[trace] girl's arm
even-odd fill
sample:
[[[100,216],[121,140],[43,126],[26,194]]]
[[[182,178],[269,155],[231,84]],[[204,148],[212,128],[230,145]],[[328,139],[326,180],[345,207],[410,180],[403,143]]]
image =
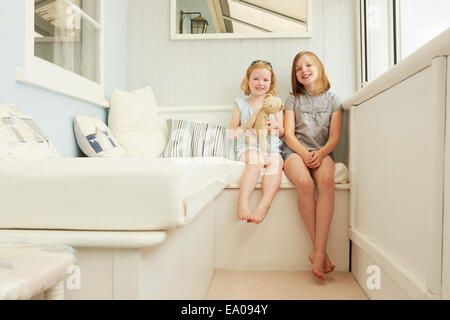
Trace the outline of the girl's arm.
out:
[[[295,115],[294,111],[290,110],[286,110],[284,118],[284,135],[285,141],[289,148],[301,156],[305,163],[309,156],[309,151],[305,148],[300,143],[295,136]]]
[[[332,113],[330,122],[329,137],[327,142],[323,148],[321,149],[323,154],[327,155],[333,151],[336,147],[339,141],[340,137],[342,121],[343,113],[342,115],[342,110],[339,110]]]
[[[332,113],[330,122],[329,137],[324,147],[319,150],[311,152],[312,153],[310,162],[306,164],[311,168],[316,168],[320,166],[321,160],[335,149],[338,143],[340,138],[342,119],[343,114],[341,109]]]
[[[240,137],[244,132],[244,130],[240,125],[240,116],[241,118],[240,112],[236,104],[235,103],[232,113],[229,129],[229,133],[230,139],[236,139]]]

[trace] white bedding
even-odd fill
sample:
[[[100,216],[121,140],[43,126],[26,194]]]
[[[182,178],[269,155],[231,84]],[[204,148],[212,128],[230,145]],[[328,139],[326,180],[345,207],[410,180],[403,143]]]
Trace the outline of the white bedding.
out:
[[[194,218],[198,212],[228,185],[230,175],[226,166],[222,165],[223,160],[213,159],[191,159],[133,158],[64,158],[43,160],[6,160],[0,162],[0,187],[1,203],[0,228],[52,229],[97,230],[162,230],[183,226]]]

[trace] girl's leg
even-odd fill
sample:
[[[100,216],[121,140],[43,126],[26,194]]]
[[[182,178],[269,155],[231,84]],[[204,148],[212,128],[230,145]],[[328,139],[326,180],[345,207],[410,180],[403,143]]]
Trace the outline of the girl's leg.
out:
[[[299,155],[294,153],[287,158],[284,164],[285,173],[289,180],[296,186],[297,194],[298,208],[305,226],[310,236],[313,246],[316,238],[316,226],[314,190],[314,182],[307,167]]]
[[[309,258],[310,262],[313,263],[315,256],[314,252],[316,237],[316,204],[314,196],[314,183],[309,170],[299,155],[293,154],[286,159],[284,166],[285,174],[296,187],[297,191],[297,198],[299,211],[305,226],[310,236],[314,250],[310,253]],[[332,263],[326,255],[326,261],[325,272],[332,272],[336,266]],[[334,178],[334,171],[333,176]]]
[[[329,155],[323,159],[319,168],[312,170],[311,173],[315,180],[317,185],[318,192],[316,208],[316,236],[314,244],[314,254],[313,273],[318,277],[325,280],[325,275],[323,274],[327,271],[327,259],[326,252],[329,230],[333,214],[335,201],[334,178],[335,164]],[[334,265],[328,267],[334,270]]]
[[[246,220],[249,222],[251,221],[252,215],[248,205],[250,197],[256,186],[258,177],[264,165],[264,160],[262,156],[258,152],[254,150],[250,150],[242,156],[243,160],[247,163],[246,167],[240,181],[240,188],[238,204],[238,215],[240,220]]]
[[[263,195],[260,201],[255,210],[252,214],[251,222],[259,224],[263,221],[266,215],[269,210],[276,193],[279,189],[281,182],[281,176],[283,165],[283,161],[282,156],[278,154],[273,153],[269,155],[270,157],[270,164],[267,166],[265,174],[264,174],[262,183]]]

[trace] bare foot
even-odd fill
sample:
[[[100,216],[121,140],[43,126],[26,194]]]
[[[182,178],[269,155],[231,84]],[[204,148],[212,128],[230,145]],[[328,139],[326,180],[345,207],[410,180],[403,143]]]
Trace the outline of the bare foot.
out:
[[[329,255],[326,255],[326,259],[324,271],[326,272],[324,273],[329,273],[334,271],[335,270],[335,266],[331,261],[328,256]],[[313,264],[314,260],[314,251],[312,251],[309,255],[309,257],[308,257],[311,264]]]
[[[238,216],[240,220],[247,220],[247,222],[250,222],[252,218],[252,214],[249,209],[248,207],[239,207],[238,210]]]
[[[326,253],[315,253],[314,256],[314,261],[312,269],[312,273],[318,278],[324,281],[325,280],[326,280],[324,268],[326,260]]]
[[[251,218],[250,222],[254,223],[259,224],[263,221],[268,212],[270,208],[270,203],[267,203],[263,201],[260,201],[260,202],[252,214],[252,218]]]

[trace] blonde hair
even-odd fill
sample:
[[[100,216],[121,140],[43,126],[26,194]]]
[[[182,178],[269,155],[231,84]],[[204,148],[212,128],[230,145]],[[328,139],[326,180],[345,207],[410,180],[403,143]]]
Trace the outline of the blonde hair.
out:
[[[242,80],[240,88],[244,91],[245,95],[250,95],[251,93],[249,86],[249,78],[252,72],[257,69],[266,69],[270,71],[271,73],[271,85],[269,90],[267,93],[274,95],[278,93],[278,90],[276,86],[276,78],[272,68],[264,62],[261,61],[254,64],[250,65],[247,69],[244,79]]]
[[[291,78],[292,88],[293,92],[291,94],[295,96],[299,96],[305,94],[306,90],[302,84],[297,80],[296,73],[296,66],[297,62],[302,56],[306,55],[311,58],[318,68],[319,74],[317,79],[318,83],[318,95],[330,89],[331,85],[325,72],[324,67],[322,63],[318,57],[313,53],[309,51],[302,51],[297,54],[293,60]]]

